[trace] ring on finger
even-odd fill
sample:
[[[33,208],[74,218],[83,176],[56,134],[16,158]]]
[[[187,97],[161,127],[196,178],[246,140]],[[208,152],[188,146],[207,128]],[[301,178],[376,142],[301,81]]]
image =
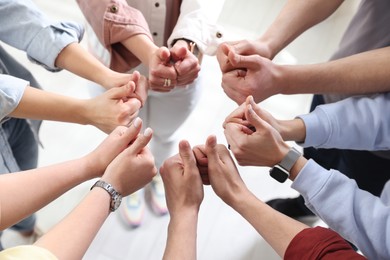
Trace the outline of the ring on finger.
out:
[[[165,80],[164,78],[164,85],[162,86],[166,87],[169,87],[171,84],[171,79],[166,78]]]

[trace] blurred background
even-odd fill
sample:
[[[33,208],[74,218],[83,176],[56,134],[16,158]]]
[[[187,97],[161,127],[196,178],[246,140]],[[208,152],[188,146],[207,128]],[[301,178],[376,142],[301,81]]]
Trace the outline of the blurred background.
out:
[[[198,259],[230,260],[241,259],[245,260],[256,259],[280,259],[252,227],[239,215],[220,200],[209,187],[205,187],[205,196],[200,212],[198,230]],[[111,214],[93,242],[84,259],[104,260],[145,259],[161,259],[165,247],[167,227],[169,216],[157,217],[148,209],[142,226],[136,229],[129,229],[122,225],[116,213]],[[215,134],[220,143],[226,143],[223,133],[222,123],[227,115],[238,106],[226,96],[221,87],[221,73],[215,57],[204,57],[202,68],[202,96],[196,109],[177,133],[179,139],[188,139],[192,145],[203,144],[209,134]],[[263,33],[276,16],[286,1],[282,0],[217,0],[211,1],[201,0],[208,15],[226,29],[225,40],[254,39]],[[286,64],[302,64],[323,62],[327,60],[338,45],[340,38],[359,2],[353,0],[347,1],[330,18],[306,32],[302,35],[275,58],[275,62]],[[39,167],[80,157],[91,151],[107,136],[93,127],[64,123],[45,121],[42,126],[40,134],[43,146],[40,150]],[[47,72],[43,68],[29,62],[24,53],[9,46],[5,46],[20,62],[30,69],[45,90],[81,98],[89,98],[91,83],[65,71],[54,73]],[[290,188],[291,181],[281,184],[269,177],[268,168],[260,167],[239,167],[240,174],[252,192],[264,201],[278,197],[292,197],[298,194]],[[39,227],[46,231],[64,217],[85,195],[95,180],[91,180],[76,187],[37,213]],[[278,95],[263,101],[260,105],[279,119],[291,119],[297,115],[308,112],[312,95]],[[69,20],[85,23],[83,16],[74,0],[35,0],[36,4],[50,17],[56,20]],[[11,231],[6,231],[3,237],[3,245],[7,247],[18,243],[16,234]],[[88,39],[84,38],[82,43],[86,48]],[[320,221],[313,225],[324,225]]]

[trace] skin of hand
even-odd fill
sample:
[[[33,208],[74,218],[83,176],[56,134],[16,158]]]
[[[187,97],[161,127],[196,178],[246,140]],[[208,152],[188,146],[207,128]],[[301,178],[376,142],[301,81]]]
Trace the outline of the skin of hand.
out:
[[[149,65],[149,80],[150,88],[155,91],[162,92],[168,92],[172,90],[177,84],[177,74],[175,68],[171,62],[171,55],[169,49],[165,47],[160,47],[154,52],[150,58]],[[164,86],[165,79],[170,79],[171,81],[169,86]]]
[[[288,217],[273,209],[263,202],[258,199],[247,187],[242,179],[228,150],[224,145],[218,144],[215,136],[209,136],[206,141],[206,144],[202,146],[197,146],[208,159],[208,173],[211,185],[214,191],[226,204],[230,206],[247,220],[256,230],[275,250],[281,257],[283,257],[290,242],[296,235],[308,226]]]
[[[144,133],[134,137],[132,141],[128,143],[128,145],[108,166],[101,179],[109,183],[123,196],[127,196],[139,189],[143,187],[152,180],[152,179],[157,173],[157,169],[154,162],[154,158],[147,146],[152,137],[153,132],[151,128],[147,128]],[[127,132],[134,128],[140,131],[143,121],[137,118],[129,129],[121,132],[122,135],[127,135]]]
[[[204,196],[202,181],[200,177],[195,158],[191,147],[187,141],[183,140],[179,144],[179,154],[178,154],[167,159],[160,168],[160,173],[164,183],[167,205],[170,215],[170,220],[168,228],[168,234],[166,246],[164,253],[163,259],[196,259],[196,240],[198,216],[199,209]]]
[[[174,63],[174,67],[177,73],[177,86],[184,86],[189,84],[193,82],[197,78],[200,71],[201,67],[197,58],[194,54],[189,51],[188,44],[185,40],[178,40],[170,50],[171,56]]]
[[[111,132],[117,125],[129,125],[138,114],[139,110],[141,107],[141,102],[136,98],[127,98],[132,95],[133,95],[135,87],[134,82],[131,81],[124,86],[108,90],[104,93],[92,99],[85,100],[84,113],[85,120],[87,123],[95,126],[101,130],[107,133]]]
[[[278,131],[282,137],[284,141],[304,142],[306,135],[306,128],[303,120],[299,118],[295,118],[291,120],[279,120],[275,118],[268,112],[258,106],[254,101],[252,96],[248,96],[245,102],[230,114],[225,120],[223,124],[223,128],[225,128],[226,124],[230,122],[235,123],[241,124],[248,127],[246,133],[250,134],[255,130],[246,119],[245,112],[247,106],[251,105],[256,114],[263,120],[265,121]]]
[[[279,65],[274,64],[271,60],[262,57],[258,55],[243,56],[236,53],[231,48],[228,55],[229,61],[232,65],[242,69],[239,69],[224,73],[222,77],[222,86],[226,95],[240,105],[244,102],[247,96],[252,95],[257,103],[271,96],[282,92],[280,81],[280,72]]]
[[[160,173],[163,180],[166,193],[167,204],[171,217],[172,218],[180,215],[185,210],[198,211],[204,195],[202,182],[198,168],[196,164],[196,160],[192,150],[188,142],[183,139],[179,144],[179,154],[171,157],[164,161],[164,162],[160,169]]]
[[[280,162],[288,152],[290,148],[283,140],[278,131],[265,121],[253,110],[252,105],[248,104],[245,109],[245,117],[250,125],[254,127],[256,131],[252,133],[248,131],[248,127],[238,123],[226,123],[224,133],[228,143],[230,144],[230,149],[240,165],[261,166],[267,166],[271,167]]]
[[[272,59],[271,51],[267,45],[261,41],[257,40],[242,40],[238,41],[226,42],[219,45],[217,51],[216,56],[221,70],[223,74],[237,69],[241,69],[243,68],[236,67],[231,64],[228,57],[230,50],[232,50],[236,53],[240,55],[246,56],[251,55],[259,55],[265,58]]]
[[[120,126],[107,136],[101,144],[91,152],[81,158],[61,163],[21,172],[18,174],[6,174],[2,175],[2,184],[6,185],[7,189],[0,190],[0,203],[2,212],[0,222],[1,229],[4,229],[16,223],[49,203],[80,183],[103,175],[108,165],[132,143],[138,136],[143,122],[138,118],[132,126],[128,127]],[[19,207],[15,208],[15,205],[20,205],[20,203],[26,203],[24,207]],[[40,188],[45,186],[45,189]]]
[[[224,202],[233,207],[235,202],[236,198],[241,196],[241,194],[245,194],[249,193],[249,191],[241,178],[236,166],[226,146],[217,143],[216,137],[212,135],[207,138],[206,143],[204,147],[204,152],[208,159],[208,174],[211,185],[214,191]]]

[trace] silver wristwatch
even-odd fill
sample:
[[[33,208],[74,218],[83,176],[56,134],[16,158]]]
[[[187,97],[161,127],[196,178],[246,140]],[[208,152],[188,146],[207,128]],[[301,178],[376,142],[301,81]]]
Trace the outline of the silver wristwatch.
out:
[[[91,191],[94,187],[99,187],[105,190],[110,194],[111,198],[110,207],[110,211],[113,212],[120,206],[122,198],[122,195],[116,191],[114,187],[110,184],[104,181],[100,180],[99,180],[91,187]]]
[[[301,155],[301,153],[293,147],[292,146],[286,156],[282,159],[282,161],[273,167],[270,171],[270,176],[272,177],[279,182],[284,183],[288,178],[290,174],[290,171],[293,166],[299,158]]]

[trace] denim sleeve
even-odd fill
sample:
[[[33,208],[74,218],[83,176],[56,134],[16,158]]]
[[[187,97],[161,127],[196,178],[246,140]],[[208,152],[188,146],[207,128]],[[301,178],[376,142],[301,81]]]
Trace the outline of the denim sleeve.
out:
[[[0,74],[0,122],[15,109],[19,103],[23,95],[25,89],[29,82],[12,76]]]
[[[26,52],[30,60],[43,66],[50,71],[59,71],[60,69],[55,66],[55,61],[61,50],[71,43],[81,41],[85,29],[80,25],[73,22],[53,22],[44,14],[43,14],[31,0],[0,0],[0,40],[16,48]]]

